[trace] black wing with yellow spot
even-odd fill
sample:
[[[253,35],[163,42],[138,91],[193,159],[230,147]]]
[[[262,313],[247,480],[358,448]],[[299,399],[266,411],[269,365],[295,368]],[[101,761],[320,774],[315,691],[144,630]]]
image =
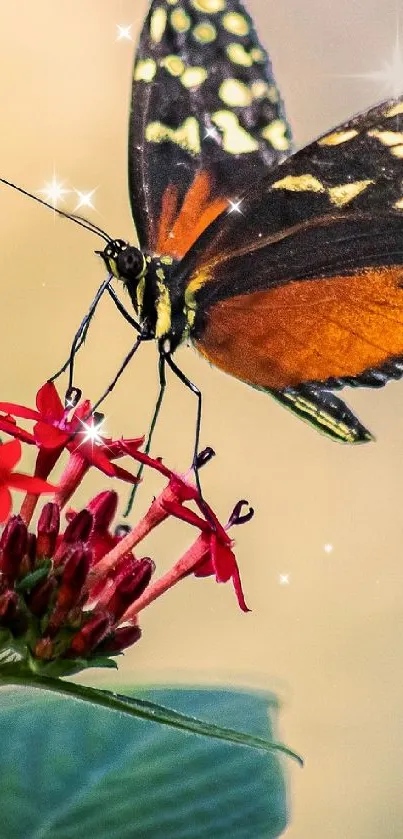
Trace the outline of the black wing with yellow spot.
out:
[[[244,197],[237,213],[224,213],[202,235],[176,269],[175,282],[184,288],[193,339],[200,352],[219,368],[259,388],[272,392],[280,401],[331,436],[354,443],[371,437],[338,398],[327,392],[345,385],[381,386],[390,378],[400,378],[403,372],[403,96],[365,112],[332,131],[285,161],[279,169],[272,171]]]
[[[153,0],[143,28],[135,61],[129,139],[129,180],[132,211],[141,247],[153,253],[164,253],[180,258],[208,225],[228,206],[229,201],[238,198],[250,183],[260,180],[267,168],[278,164],[290,150],[290,134],[267,54],[259,43],[252,21],[241,3],[236,0]]]

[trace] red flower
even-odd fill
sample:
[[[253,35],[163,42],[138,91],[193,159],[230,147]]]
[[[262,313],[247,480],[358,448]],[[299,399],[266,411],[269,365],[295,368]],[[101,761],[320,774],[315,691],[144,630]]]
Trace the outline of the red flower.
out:
[[[41,479],[12,471],[21,457],[21,443],[17,440],[13,440],[0,446],[0,522],[4,522],[10,515],[12,504],[10,489],[22,490],[37,495],[54,492],[56,487]]]

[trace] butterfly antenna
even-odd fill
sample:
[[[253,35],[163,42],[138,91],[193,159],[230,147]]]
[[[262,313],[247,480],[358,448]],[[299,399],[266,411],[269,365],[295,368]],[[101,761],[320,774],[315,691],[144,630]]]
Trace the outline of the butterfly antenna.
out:
[[[25,196],[50,209],[55,213],[74,222],[80,226],[101,237],[104,241],[109,242],[114,241],[104,230],[85,218],[60,210],[53,205],[38,197],[19,186],[3,178],[0,178],[0,183],[1,183],[14,189]]]

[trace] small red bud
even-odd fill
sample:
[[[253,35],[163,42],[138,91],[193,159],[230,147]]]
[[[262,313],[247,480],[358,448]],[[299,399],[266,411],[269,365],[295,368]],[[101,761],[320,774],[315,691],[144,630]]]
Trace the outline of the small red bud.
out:
[[[38,522],[37,531],[37,557],[40,559],[47,557],[49,558],[53,556],[57,538],[59,533],[60,523],[60,513],[58,505],[52,502],[48,502],[43,508]]]
[[[50,577],[42,581],[35,587],[27,599],[27,602],[31,613],[37,617],[42,617],[48,609],[51,603],[52,596],[57,586],[56,578]]]
[[[100,493],[89,502],[86,509],[93,515],[94,530],[107,530],[109,527],[116,513],[118,502],[118,494],[114,491],[108,490]]]
[[[81,541],[84,542],[88,540],[93,526],[93,517],[90,511],[86,509],[83,509],[72,518],[65,531],[63,537],[63,542],[71,544],[77,541]]]
[[[15,619],[17,613],[18,601],[18,595],[13,591],[9,590],[0,595],[0,625],[7,626]]]
[[[7,523],[3,531],[0,541],[0,571],[11,580],[15,580],[18,575],[21,562],[26,552],[28,531],[26,526],[22,519],[18,516],[13,516]]]
[[[100,645],[99,651],[113,654],[121,651],[137,642],[141,637],[141,630],[138,625],[130,624],[116,628]]]
[[[74,637],[71,643],[69,654],[74,654],[80,656],[89,655],[105,636],[111,628],[111,622],[109,617],[105,615],[99,614],[91,617],[88,621]]]

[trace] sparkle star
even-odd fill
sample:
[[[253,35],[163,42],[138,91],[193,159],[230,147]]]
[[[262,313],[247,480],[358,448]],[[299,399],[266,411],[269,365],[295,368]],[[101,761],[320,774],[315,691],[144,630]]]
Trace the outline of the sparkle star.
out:
[[[216,139],[218,135],[217,134],[217,130],[213,127],[207,128],[204,136],[204,140],[211,138]]]
[[[92,197],[97,189],[95,187],[92,191],[85,193],[80,191],[76,189],[74,190],[78,198],[78,202],[75,208],[75,211],[83,207],[87,207],[95,210],[93,202],[92,201]]]
[[[229,202],[230,208],[228,212],[230,214],[234,212],[241,214],[243,214],[241,209],[240,208],[242,203],[242,199],[240,200],[235,201],[229,200]]]
[[[45,184],[44,188],[37,191],[42,194],[43,194],[48,202],[52,204],[56,208],[59,203],[64,201],[64,196],[68,194],[71,190],[64,188],[63,183],[59,182],[55,174],[54,173],[52,181]]]
[[[289,585],[290,581],[290,575],[288,574],[280,574],[279,579],[279,584],[283,586],[285,585]]]
[[[132,41],[131,31],[132,25],[121,25],[117,24],[118,34],[116,40],[127,40]]]
[[[329,543],[326,543],[323,547],[323,551],[324,549],[325,553],[330,554],[333,550],[333,545]]]

